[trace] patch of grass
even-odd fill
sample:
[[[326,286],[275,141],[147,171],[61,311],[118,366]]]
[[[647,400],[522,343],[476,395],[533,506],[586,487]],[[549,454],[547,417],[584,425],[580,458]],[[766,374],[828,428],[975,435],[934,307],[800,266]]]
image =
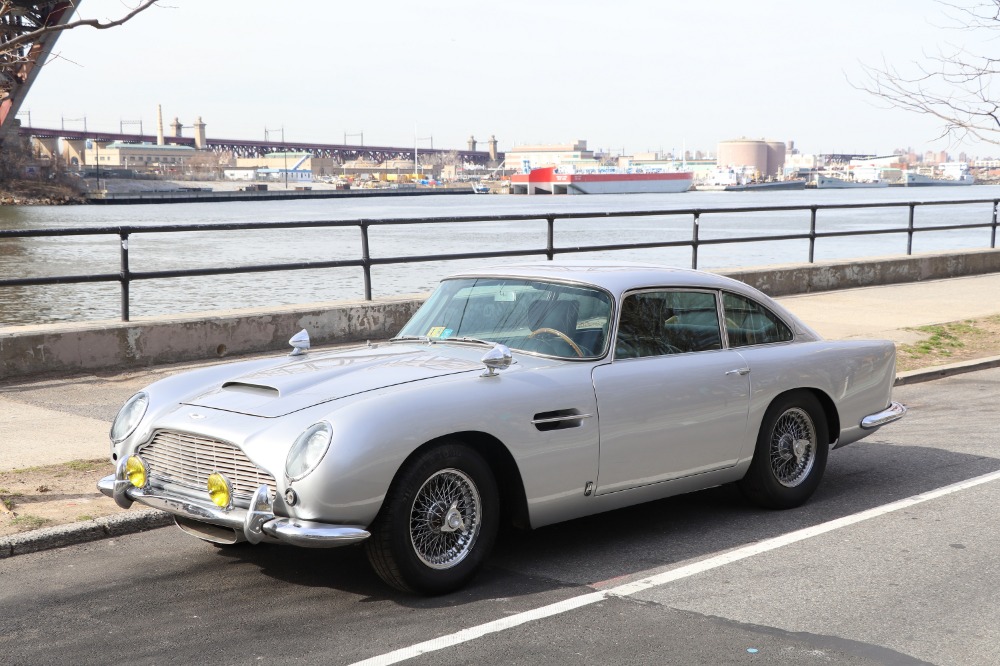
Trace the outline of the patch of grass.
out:
[[[920,327],[915,330],[928,334],[928,338],[912,345],[903,345],[902,350],[911,354],[922,356],[929,355],[950,356],[954,350],[965,345],[961,338],[980,332],[972,325],[965,322],[927,326]]]
[[[85,514],[84,515],[80,515],[76,517],[76,521],[80,522],[92,520],[94,519],[94,516],[93,516]]]
[[[9,499],[8,497],[4,497],[0,499],[3,505],[8,511],[12,511],[15,506],[15,504],[12,499]]]
[[[77,472],[96,472],[102,467],[109,465],[108,461],[104,459],[99,459],[95,460],[75,460],[64,463],[64,467]]]
[[[41,528],[53,522],[49,519],[36,516],[26,515],[15,517],[11,522],[12,525],[18,528],[22,531],[27,531]]]

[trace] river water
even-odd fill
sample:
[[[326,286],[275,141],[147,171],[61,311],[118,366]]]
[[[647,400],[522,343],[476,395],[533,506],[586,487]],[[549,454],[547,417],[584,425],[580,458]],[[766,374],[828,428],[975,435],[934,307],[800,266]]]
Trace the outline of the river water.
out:
[[[108,206],[0,207],[0,229],[23,229],[139,225],[407,218],[626,211],[851,203],[947,201],[1000,198],[1000,186],[764,192],[697,192],[658,195],[538,196],[443,196]],[[132,271],[164,270],[361,258],[360,232],[355,228],[135,234],[128,245]],[[253,308],[363,298],[362,269],[342,268],[132,282],[130,311],[133,318],[238,308]],[[544,249],[547,224],[541,219],[523,222],[417,225],[373,227],[369,233],[372,258],[510,249]],[[0,239],[0,276],[33,277],[119,272],[118,236],[102,236]],[[120,289],[116,282],[28,287],[0,287],[0,326],[119,318]],[[691,239],[691,215],[642,218],[618,217],[556,222],[555,247]],[[808,261],[808,240],[701,246],[698,267],[710,270]],[[699,236],[703,239],[809,232],[809,211],[701,215]],[[503,260],[478,260],[377,266],[372,269],[374,297],[426,292],[449,273]],[[906,254],[906,234],[818,239],[815,261]],[[822,210],[817,215],[817,231],[837,231],[906,226],[909,208]],[[913,247],[914,253],[989,247],[990,229],[954,230],[916,234]],[[943,205],[917,209],[915,227],[989,222],[993,216],[991,203],[968,205]],[[691,250],[685,247],[560,256],[642,261],[690,267]]]

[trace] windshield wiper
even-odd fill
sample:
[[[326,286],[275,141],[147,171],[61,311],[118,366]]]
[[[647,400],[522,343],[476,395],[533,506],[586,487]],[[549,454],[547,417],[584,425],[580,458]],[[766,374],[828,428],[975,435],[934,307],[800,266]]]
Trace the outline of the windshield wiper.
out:
[[[486,340],[467,336],[461,337],[453,337],[445,338],[439,341],[465,342],[485,345],[492,347],[496,345],[496,342]]]
[[[422,336],[407,335],[403,336],[398,336],[390,339],[389,342],[408,341],[414,341],[430,343],[431,339],[427,336]]]

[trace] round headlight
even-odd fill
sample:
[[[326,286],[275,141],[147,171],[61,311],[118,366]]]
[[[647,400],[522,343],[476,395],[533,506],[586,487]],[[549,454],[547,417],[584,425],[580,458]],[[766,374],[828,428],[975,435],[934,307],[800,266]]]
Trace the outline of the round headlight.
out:
[[[326,453],[330,445],[332,437],[332,426],[324,421],[312,425],[300,434],[291,448],[286,459],[286,474],[292,480],[300,479],[310,473],[319,463]]]
[[[137,488],[141,488],[145,487],[147,480],[147,471],[144,461],[139,457],[134,455],[129,457],[126,461],[125,473],[126,477],[131,484]]]
[[[119,443],[131,435],[145,414],[149,402],[147,394],[140,392],[129,399],[119,411],[115,418],[109,435],[114,443]]]

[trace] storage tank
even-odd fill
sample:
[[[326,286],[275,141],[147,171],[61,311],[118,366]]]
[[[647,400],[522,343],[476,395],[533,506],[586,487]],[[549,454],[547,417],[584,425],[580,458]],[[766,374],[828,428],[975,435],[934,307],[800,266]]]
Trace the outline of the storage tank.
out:
[[[718,144],[717,163],[721,166],[748,166],[764,175],[768,173],[768,144],[761,140],[751,140],[743,139],[723,141]]]
[[[768,164],[766,176],[776,177],[782,174],[786,156],[786,147],[783,142],[771,141],[767,141]]]

